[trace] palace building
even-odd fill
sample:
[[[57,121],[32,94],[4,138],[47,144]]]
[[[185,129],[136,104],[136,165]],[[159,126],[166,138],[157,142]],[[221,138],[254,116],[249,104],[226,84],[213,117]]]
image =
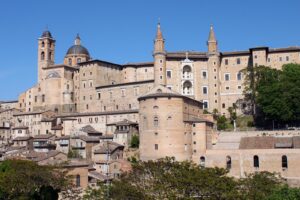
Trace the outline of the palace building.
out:
[[[212,116],[203,110],[211,112],[216,108],[221,114],[228,115],[228,108],[236,104],[241,114],[246,107],[243,102],[244,76],[241,70],[262,65],[280,69],[283,64],[292,63],[300,63],[300,47],[275,48],[263,47],[256,47],[241,51],[223,52],[219,50],[216,35],[212,26],[209,31],[206,51],[184,51],[170,52],[165,49],[165,43],[160,24],[158,24],[153,49],[153,60],[140,63],[119,64],[108,61],[93,59],[87,48],[82,45],[79,35],[76,36],[74,45],[68,49],[62,63],[55,63],[55,48],[56,40],[48,30],[44,32],[38,40],[38,83],[20,95],[18,101],[0,110],[0,121],[3,126],[3,134],[7,140],[15,140],[14,145],[20,145],[21,138],[28,143],[32,136],[34,141],[40,141],[38,135],[51,134],[60,137],[54,140],[61,146],[62,151],[67,153],[68,148],[64,148],[70,137],[74,139],[73,143],[86,158],[98,158],[92,153],[95,146],[101,146],[103,142],[114,142],[127,146],[132,135],[138,134],[140,139],[139,155],[141,160],[149,160],[161,158],[167,156],[174,156],[178,161],[190,160],[203,166],[213,167],[215,166],[229,168],[231,176],[242,177],[247,173],[262,170],[281,172],[285,177],[294,181],[300,180],[300,172],[297,168],[300,158],[300,136],[293,131],[281,133],[270,132],[266,133],[259,132],[239,133],[219,133],[215,130]],[[114,143],[117,149],[123,148]]]

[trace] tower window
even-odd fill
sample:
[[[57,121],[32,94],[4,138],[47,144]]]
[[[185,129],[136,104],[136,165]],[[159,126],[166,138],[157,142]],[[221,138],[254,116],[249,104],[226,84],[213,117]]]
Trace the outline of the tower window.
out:
[[[202,71],[202,77],[203,79],[207,79],[207,71]]]
[[[52,52],[49,52],[48,56],[48,60],[52,60]]]
[[[230,73],[225,73],[224,76],[225,81],[229,81],[230,79]]]
[[[77,58],[77,63],[80,63],[81,62],[81,58]]]
[[[43,41],[41,44],[41,47],[45,47],[45,43]]]
[[[158,127],[159,121],[158,122],[158,117],[156,115],[154,118],[154,122],[153,122],[155,127]]]
[[[232,161],[231,163],[231,158],[232,157],[228,156],[226,158],[226,169],[231,169]]]
[[[287,169],[288,167],[288,162],[287,157],[288,156],[284,155],[282,157],[282,167],[283,169]]]
[[[225,65],[228,65],[228,59],[225,59]]]
[[[237,80],[241,80],[242,78],[242,74],[243,73],[239,72],[237,74]]]
[[[41,60],[44,60],[45,58],[45,53],[43,52],[41,52]]]
[[[200,167],[204,168],[205,166],[205,158],[206,157],[202,156],[200,158]]]
[[[168,79],[172,78],[172,71],[171,70],[167,70],[167,77]]]
[[[208,109],[208,100],[203,100],[203,109]]]
[[[259,168],[259,158],[256,154],[253,158],[253,164],[255,168]]]
[[[202,89],[202,93],[206,95],[207,93],[208,95],[208,87],[207,86],[203,86]]]

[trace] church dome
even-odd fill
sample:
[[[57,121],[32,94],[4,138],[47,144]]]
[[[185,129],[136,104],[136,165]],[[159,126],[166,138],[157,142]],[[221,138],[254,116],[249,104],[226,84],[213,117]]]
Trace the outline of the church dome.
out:
[[[89,52],[88,51],[85,47],[80,44],[81,43],[79,35],[77,35],[75,40],[75,44],[69,48],[66,54],[66,55],[70,55],[83,54],[89,56]]]
[[[81,45],[74,45],[70,47],[67,52],[67,55],[74,54],[84,54],[89,56],[89,53],[87,49]]]

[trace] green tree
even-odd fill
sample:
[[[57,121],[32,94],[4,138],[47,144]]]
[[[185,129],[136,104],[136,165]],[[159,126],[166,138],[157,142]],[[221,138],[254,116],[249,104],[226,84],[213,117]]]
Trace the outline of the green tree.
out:
[[[246,100],[251,100],[253,107],[253,113],[255,116],[255,121],[257,125],[259,121],[260,122],[264,122],[264,124],[276,121],[282,123],[300,122],[300,65],[296,64],[286,64],[288,65],[283,65],[282,70],[273,69],[268,67],[262,66],[257,67],[253,68],[248,68],[246,73],[245,88],[244,92]]]
[[[223,115],[222,115],[218,117],[217,122],[217,129],[220,130],[225,130],[227,127],[226,121],[227,121],[226,117]]]
[[[130,146],[133,148],[138,148],[139,146],[139,136],[137,135],[133,135],[131,139]]]
[[[82,158],[82,157],[78,151],[79,150],[74,149],[76,150],[69,149],[68,154],[67,153],[68,158]]]
[[[239,184],[241,189],[241,195],[242,193],[244,199],[251,200],[262,200],[266,199],[272,194],[275,189],[280,187],[283,183],[283,180],[276,174],[263,171],[265,172],[254,173],[247,175],[247,177],[243,179],[241,179]]]
[[[66,188],[70,181],[67,179],[66,172],[60,169],[48,166],[38,166],[35,162],[22,160],[5,160],[0,165],[0,199],[57,199],[58,195],[56,194],[62,189]]]
[[[291,188],[286,185],[285,185],[281,187],[278,187],[274,190],[273,191],[271,195],[267,197],[267,200],[299,200],[300,198],[300,188]]]

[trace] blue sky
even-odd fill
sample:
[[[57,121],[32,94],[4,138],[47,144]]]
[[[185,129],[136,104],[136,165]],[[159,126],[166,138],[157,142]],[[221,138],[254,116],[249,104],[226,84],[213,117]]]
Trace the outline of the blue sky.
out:
[[[75,36],[79,32],[83,44],[89,51],[93,58],[105,60],[121,64],[129,62],[152,61],[151,55],[157,20],[161,19],[162,30],[165,38],[167,51],[187,50],[206,51],[206,42],[210,24],[214,25],[220,51],[243,50],[257,46],[283,47],[300,45],[300,0],[253,0],[249,1],[235,0],[111,0],[50,0],[46,1],[26,0],[2,0],[0,7],[0,96],[0,100],[8,100],[17,99],[18,95],[35,84],[37,79],[37,39],[47,26],[56,40],[56,46],[55,59],[56,63],[61,63],[68,48],[73,44]]]

